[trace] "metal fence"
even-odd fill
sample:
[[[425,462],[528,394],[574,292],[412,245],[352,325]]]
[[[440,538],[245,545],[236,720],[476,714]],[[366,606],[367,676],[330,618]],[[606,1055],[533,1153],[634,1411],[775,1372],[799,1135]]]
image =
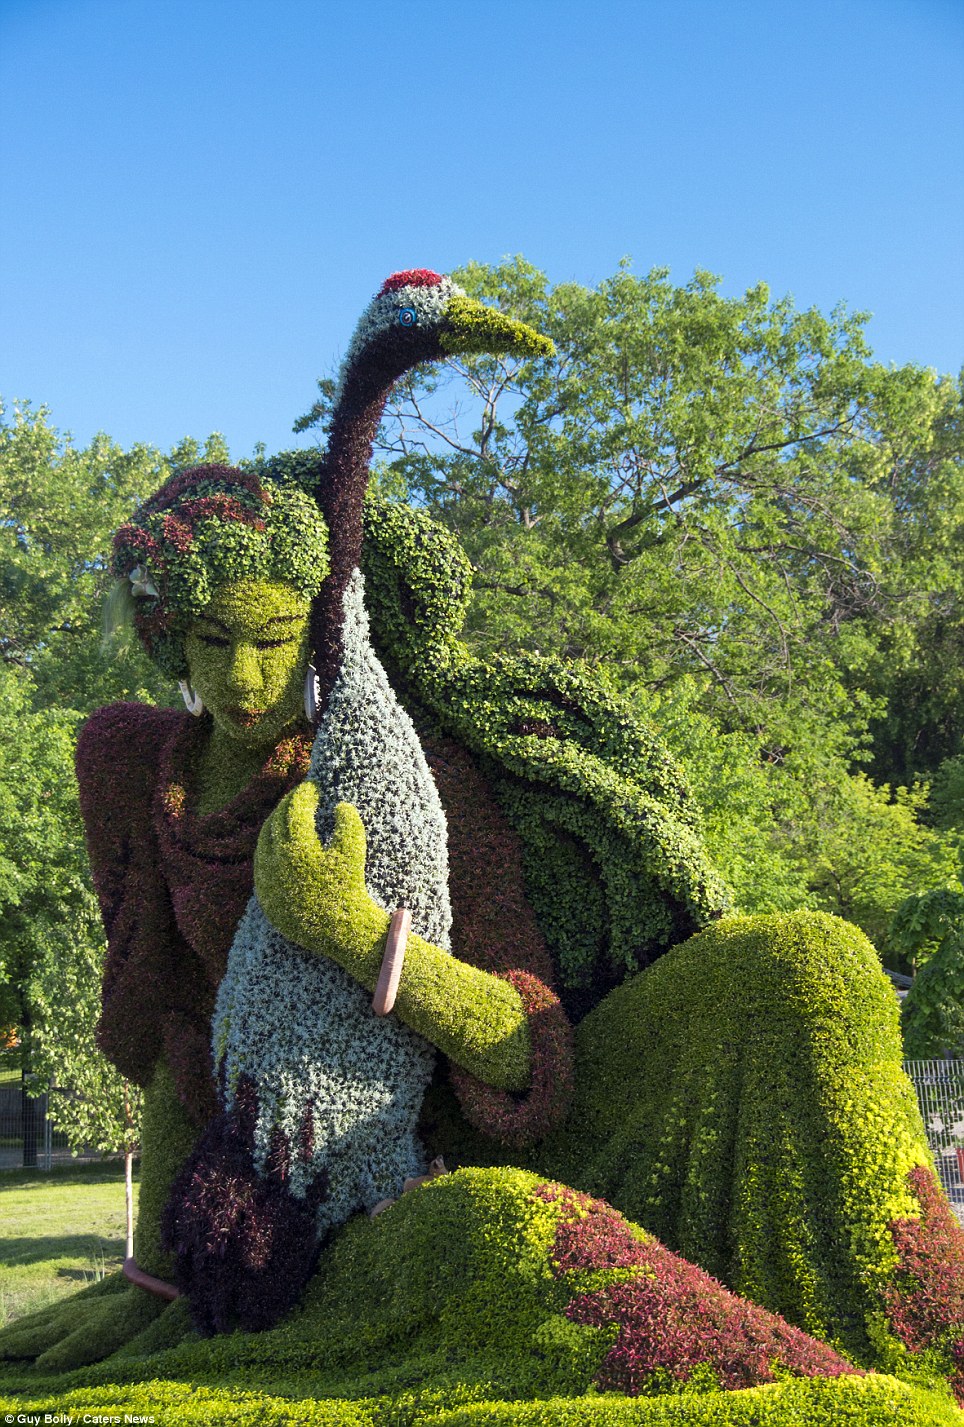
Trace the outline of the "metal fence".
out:
[[[929,1142],[941,1182],[954,1206],[964,1206],[964,1061],[955,1058],[924,1061],[904,1061],[904,1069],[914,1086]]]
[[[84,1151],[75,1156],[70,1149],[66,1135],[55,1127],[49,1115],[50,1096],[65,1092],[50,1088],[38,1098],[29,1092],[24,1082],[17,1052],[0,1051],[0,1170],[26,1168],[49,1170],[52,1165],[79,1159],[102,1158],[96,1150]]]

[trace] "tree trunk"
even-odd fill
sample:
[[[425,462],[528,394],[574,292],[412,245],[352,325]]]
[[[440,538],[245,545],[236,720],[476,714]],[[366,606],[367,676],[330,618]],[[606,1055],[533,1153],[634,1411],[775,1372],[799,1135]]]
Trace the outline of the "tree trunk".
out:
[[[22,1120],[22,1145],[23,1149],[22,1162],[24,1168],[36,1168],[38,1164],[38,1152],[43,1126],[43,1099],[30,1096],[25,1085],[22,1081],[21,1096]]]
[[[125,1140],[124,1148],[125,1168],[126,1239],[125,1258],[133,1258],[133,1203],[132,1168],[134,1147],[131,1132],[131,1118],[128,1083],[124,1081],[124,1092]]]

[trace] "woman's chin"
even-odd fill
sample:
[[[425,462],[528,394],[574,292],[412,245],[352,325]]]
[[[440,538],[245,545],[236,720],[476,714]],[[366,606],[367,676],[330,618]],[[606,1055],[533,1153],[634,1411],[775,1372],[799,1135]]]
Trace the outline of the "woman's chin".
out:
[[[235,709],[211,709],[212,717],[216,726],[223,735],[242,746],[253,749],[274,746],[285,733],[292,730],[295,720],[284,716],[274,711]]]

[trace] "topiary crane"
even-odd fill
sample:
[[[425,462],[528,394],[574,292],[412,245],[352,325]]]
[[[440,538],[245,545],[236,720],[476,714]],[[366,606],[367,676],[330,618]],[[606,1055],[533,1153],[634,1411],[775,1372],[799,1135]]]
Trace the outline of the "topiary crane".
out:
[[[277,906],[270,920],[255,894],[238,928],[218,997],[212,1030],[224,1108],[179,1177],[165,1215],[165,1238],[177,1255],[177,1282],[190,1296],[196,1323],[204,1331],[268,1325],[296,1299],[313,1261],[317,1240],[359,1208],[371,1209],[427,1167],[414,1130],[434,1060],[433,1047],[402,1019],[376,1014],[359,970],[305,950],[271,923],[284,924]],[[417,735],[370,645],[360,568],[364,501],[374,438],[392,385],[412,366],[456,352],[505,351],[532,356],[551,354],[552,344],[524,325],[467,298],[449,279],[423,269],[393,274],[362,316],[344,363],[330,436],[315,488],[329,531],[329,572],[313,604],[310,634],[314,660],[307,687],[316,730],[306,793],[317,800],[316,827],[344,885],[356,871],[359,920],[372,905],[389,913],[404,905],[414,931],[435,957],[449,953],[450,915],[445,817]],[[337,870],[352,831],[363,840],[352,868]],[[297,901],[300,888],[279,888],[281,902]],[[505,984],[497,989],[506,1003],[515,995]],[[346,834],[345,813],[357,822]]]

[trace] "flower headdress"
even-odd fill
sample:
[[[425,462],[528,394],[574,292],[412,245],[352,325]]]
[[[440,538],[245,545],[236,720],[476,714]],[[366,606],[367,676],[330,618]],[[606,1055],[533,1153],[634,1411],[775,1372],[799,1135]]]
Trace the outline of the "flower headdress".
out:
[[[315,502],[298,485],[275,483],[232,467],[209,465],[190,468],[169,479],[114,536],[112,568],[133,601],[133,625],[148,654],[166,674],[179,679],[187,674],[184,641],[185,630],[204,610],[218,585],[242,579],[278,580],[289,584],[308,600],[315,595],[328,571],[327,528]]]

